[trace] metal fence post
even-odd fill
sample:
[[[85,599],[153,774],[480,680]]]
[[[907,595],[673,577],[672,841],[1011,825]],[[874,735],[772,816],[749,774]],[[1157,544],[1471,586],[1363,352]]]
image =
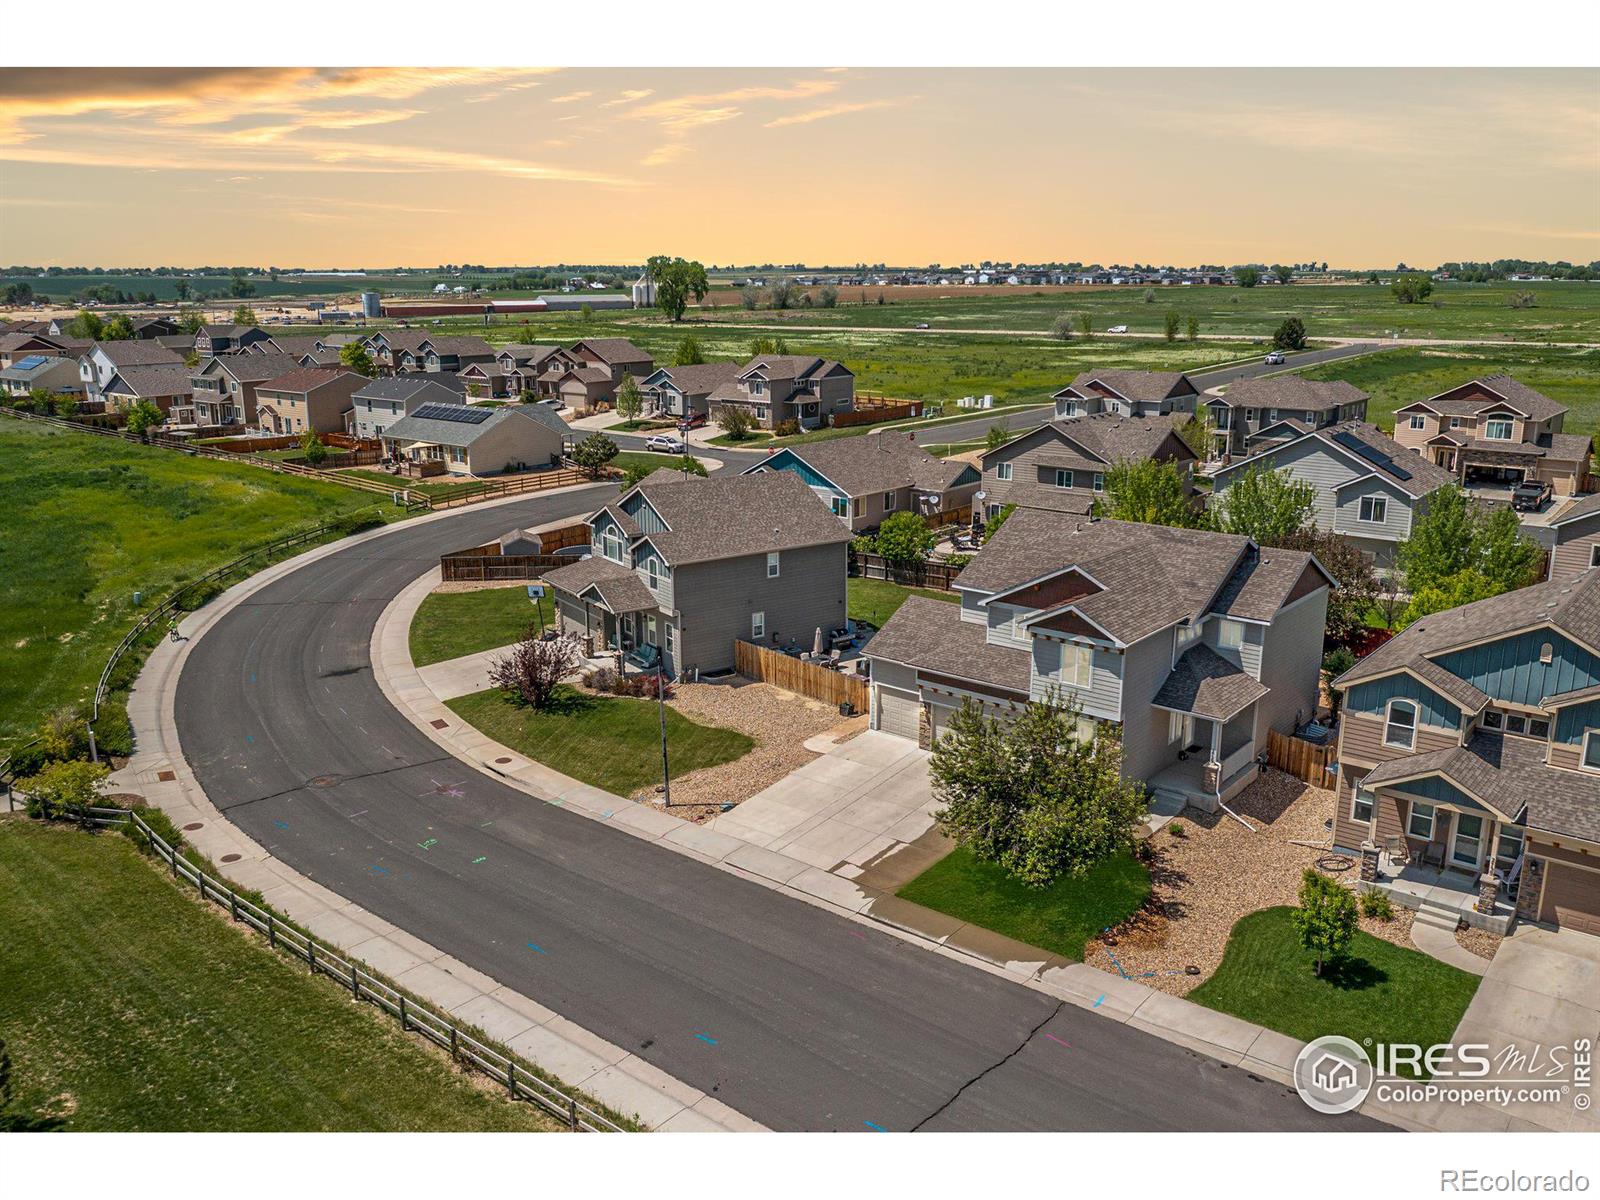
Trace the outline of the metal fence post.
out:
[[[269,946],[276,949],[276,937],[275,922],[272,914],[269,912],[267,916],[267,932],[269,939]]]
[[[399,1016],[403,1032],[409,1031],[409,1027],[406,1006],[406,1000],[403,994],[399,998]]]
[[[508,1092],[512,1099],[517,1098],[516,1077],[516,1066],[514,1060],[508,1060],[507,1076]]]
[[[230,890],[228,894],[229,896],[230,916],[232,921],[237,922],[239,919],[237,894]]]
[[[310,971],[313,976],[316,972],[315,947],[315,941],[307,937],[308,961]]]
[[[353,960],[350,965],[350,978],[353,996],[359,999],[359,984],[357,968]]]
[[[576,1132],[578,1128],[577,1103],[575,1098],[568,1097],[568,1114],[569,1124],[571,1131]]]
[[[452,1061],[458,1060],[458,1028],[451,1024],[449,1032],[450,1034],[450,1052]]]

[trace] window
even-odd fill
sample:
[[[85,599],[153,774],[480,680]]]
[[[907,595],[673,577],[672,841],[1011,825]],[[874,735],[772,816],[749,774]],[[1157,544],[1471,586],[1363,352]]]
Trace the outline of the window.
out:
[[[759,379],[752,379],[748,381],[748,390],[751,395],[759,395],[763,394],[764,388],[764,382]]]
[[[751,618],[751,632],[752,640],[758,641],[765,636],[765,612],[753,612]]]
[[[883,507],[885,512],[892,511],[896,508],[896,493],[891,491],[883,493]]]
[[[1529,717],[1528,722],[1528,736],[1548,740],[1550,729],[1550,722],[1544,718]]]
[[[1431,840],[1434,832],[1435,814],[1435,805],[1413,800],[1408,820],[1407,831],[1411,837],[1423,840]]]
[[[1093,648],[1087,645],[1071,644],[1062,644],[1060,659],[1060,674],[1063,683],[1069,686],[1083,688],[1090,687],[1092,680]]]
[[[668,656],[675,656],[676,652],[676,628],[669,623],[664,626],[665,650]]]
[[[1316,425],[1316,413],[1308,409],[1304,414],[1304,422],[1309,425]]]
[[[767,553],[766,560],[766,574],[767,578],[777,578],[780,574],[780,552],[775,551]]]
[[[1548,665],[1553,661],[1553,644],[1549,642],[1545,642],[1541,646],[1539,661],[1543,664]]]
[[[849,506],[850,502],[847,498],[835,496],[830,501],[830,507],[834,515],[843,518],[849,518]]]
[[[1372,793],[1359,788],[1354,793],[1351,810],[1351,818],[1355,821],[1362,823],[1369,823],[1372,819],[1374,808],[1374,799]]]
[[[1462,424],[1462,419],[1458,416],[1453,416],[1450,420],[1450,428],[1455,429],[1460,428]]]
[[[1511,440],[1513,423],[1509,418],[1490,418],[1485,425],[1485,438],[1492,440]]]
[[[467,457],[465,449],[460,447],[451,447],[449,452],[451,461],[460,464],[465,464]]]
[[[1522,735],[1527,732],[1527,721],[1524,715],[1517,713],[1509,713],[1506,717],[1506,731],[1513,734]]]
[[[1583,741],[1582,764],[1586,769],[1600,771],[1600,730],[1591,729],[1585,732]]]
[[[1175,646],[1174,661],[1182,656],[1195,641],[1199,640],[1203,632],[1203,626],[1197,623],[1190,625],[1179,625],[1175,631]]]
[[[1384,744],[1410,750],[1414,747],[1417,712],[1415,704],[1408,701],[1396,700],[1390,702],[1384,731]]]
[[[1062,489],[1070,489],[1072,486],[1072,471],[1064,469],[1057,469],[1055,472],[1055,487]]]
[[[1275,408],[1271,408],[1269,415],[1269,420],[1272,422],[1276,422],[1280,419],[1279,414],[1279,410]]]
[[[1409,419],[1409,428],[1413,430],[1423,430],[1426,426],[1426,422],[1425,417],[1421,414],[1412,414]]]
[[[1482,725],[1488,729],[1496,730],[1504,728],[1504,714],[1497,710],[1490,709],[1485,711],[1482,718]]]
[[[1093,474],[1092,483],[1092,491],[1097,492],[1104,492],[1104,474],[1099,472]]]
[[[1241,622],[1222,618],[1218,623],[1217,641],[1219,648],[1237,650],[1243,646],[1245,625]]]
[[[1384,523],[1386,519],[1386,509],[1387,501],[1385,497],[1377,496],[1367,496],[1361,498],[1359,519],[1364,522],[1375,523]]]
[[[1591,546],[1590,553],[1590,567],[1600,566],[1600,542]]]
[[[1499,832],[1496,845],[1495,863],[1501,870],[1509,871],[1522,856],[1524,847],[1523,832],[1517,829],[1502,827]]]
[[[649,586],[653,589],[659,587],[660,583],[659,564],[657,559],[653,555],[646,560],[646,570]]]
[[[1001,481],[1011,481],[1013,478],[1013,464],[1009,462],[1003,462],[996,465],[996,478]]]
[[[603,557],[619,563],[622,563],[622,540],[618,532],[613,527],[607,527],[602,535]]]

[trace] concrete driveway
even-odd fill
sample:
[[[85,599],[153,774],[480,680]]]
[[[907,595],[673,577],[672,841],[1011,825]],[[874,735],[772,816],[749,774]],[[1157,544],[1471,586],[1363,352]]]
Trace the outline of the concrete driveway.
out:
[[[893,852],[899,865],[909,845],[933,828],[932,811],[938,807],[931,794],[928,773],[929,754],[902,738],[870,729],[841,744],[709,823],[711,829],[847,878],[859,878],[867,865]]]
[[[1587,1038],[1591,1048],[1600,1036],[1600,937],[1567,930],[1556,931],[1522,924],[1502,943],[1454,1036],[1453,1042],[1486,1044],[1495,1063],[1490,1080],[1530,1082],[1545,1087],[1572,1083],[1571,1057],[1573,1044]],[[1591,1074],[1589,1088],[1574,1088],[1558,1102],[1511,1101],[1462,1108],[1442,1105],[1427,1114],[1427,1125],[1444,1129],[1482,1129],[1600,1131],[1594,1105],[1600,1085]],[[1565,1069],[1549,1076],[1556,1047],[1569,1063]],[[1524,1061],[1500,1060],[1509,1047],[1521,1053]],[[1586,1110],[1574,1103],[1586,1093],[1589,1099]]]

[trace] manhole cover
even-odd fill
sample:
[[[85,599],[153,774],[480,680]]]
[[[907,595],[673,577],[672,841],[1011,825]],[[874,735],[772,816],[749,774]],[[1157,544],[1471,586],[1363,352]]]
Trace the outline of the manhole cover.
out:
[[[510,757],[503,756],[497,758],[494,760],[496,764],[507,764],[513,761]]]
[[[182,827],[183,831],[190,832],[203,828],[203,822],[192,822]]]
[[[441,719],[433,719],[430,723],[433,728],[438,729],[445,729],[448,725],[448,721]]]
[[[233,863],[239,861],[242,856],[236,853],[231,853],[221,857],[220,861],[225,864]]]

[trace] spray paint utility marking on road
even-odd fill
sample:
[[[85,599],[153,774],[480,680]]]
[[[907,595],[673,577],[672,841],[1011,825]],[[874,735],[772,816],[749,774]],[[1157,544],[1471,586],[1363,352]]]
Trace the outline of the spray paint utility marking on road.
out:
[[[285,829],[289,828],[288,823],[281,820],[275,819],[273,824],[280,829]]]
[[[864,1120],[863,1125],[877,1132],[888,1132],[885,1128],[877,1123],[869,1120]]]
[[[1065,1047],[1071,1048],[1071,1044],[1047,1032],[1043,1036]]]
[[[1092,1007],[1098,1009],[1106,998],[1105,994],[1101,994],[1093,1003]]]
[[[526,943],[527,947],[532,950],[543,955],[548,954],[543,948],[536,944],[530,942]]]
[[[253,743],[253,736],[248,734],[244,737],[247,743]]]
[[[389,874],[388,870],[378,865],[373,865],[368,869],[374,873],[385,875]]]
[[[425,850],[429,850],[436,844],[438,839],[434,838],[430,838],[423,842],[416,843],[419,847]]]
[[[717,1039],[701,1033],[697,1033],[693,1036],[699,1040],[713,1046],[717,1045]]]
[[[472,860],[473,864],[477,864],[486,861],[486,856],[478,856]]]
[[[848,935],[856,938],[860,940],[867,940],[864,934],[854,930],[847,930]]]

